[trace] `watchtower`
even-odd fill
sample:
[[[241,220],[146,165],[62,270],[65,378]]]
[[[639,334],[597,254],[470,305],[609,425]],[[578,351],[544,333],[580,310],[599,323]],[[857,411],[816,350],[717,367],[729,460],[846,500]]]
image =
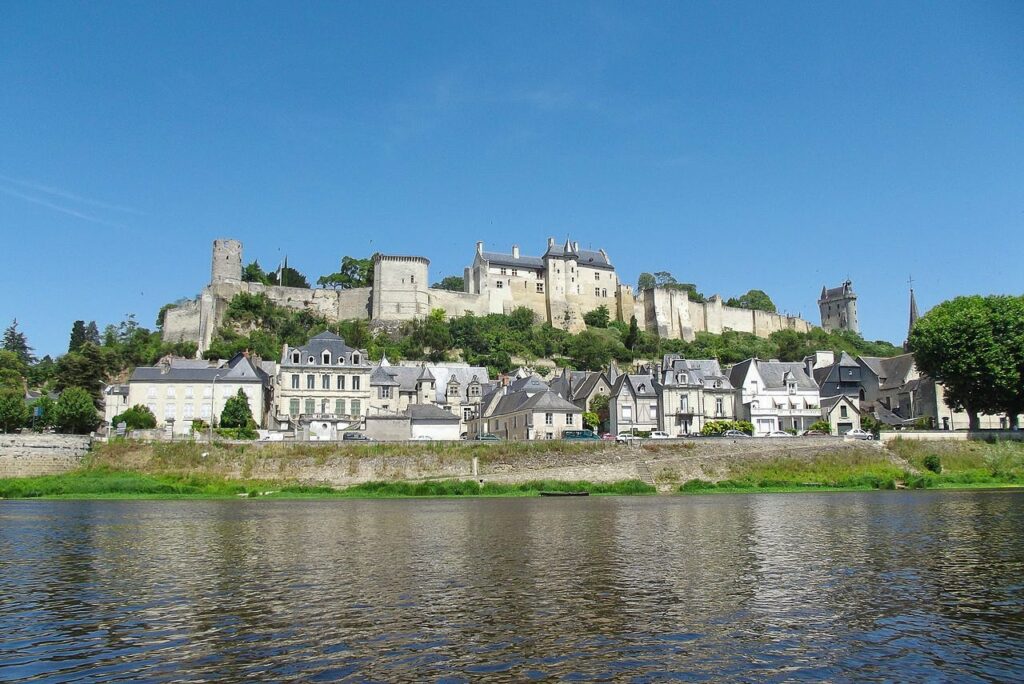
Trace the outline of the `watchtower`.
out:
[[[240,282],[242,278],[242,242],[232,239],[218,239],[213,241],[211,283]]]
[[[372,299],[372,318],[378,320],[408,320],[425,317],[430,313],[428,289],[428,276],[429,260],[423,257],[376,254],[374,260],[374,275]]]
[[[846,330],[859,333],[859,324],[857,312],[857,297],[852,288],[852,282],[848,279],[841,286],[834,288],[827,288],[823,286],[819,300],[819,305],[822,328],[829,331],[836,330]]]

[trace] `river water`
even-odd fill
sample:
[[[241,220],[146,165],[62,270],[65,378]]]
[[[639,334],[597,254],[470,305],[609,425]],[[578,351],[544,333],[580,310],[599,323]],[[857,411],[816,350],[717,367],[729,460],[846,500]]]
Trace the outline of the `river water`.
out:
[[[621,681],[785,681],[792,680],[1003,681],[1024,677],[1024,493],[1004,492],[904,492],[619,498],[276,501],[0,501],[0,681],[208,680],[213,681],[518,681],[551,679]]]

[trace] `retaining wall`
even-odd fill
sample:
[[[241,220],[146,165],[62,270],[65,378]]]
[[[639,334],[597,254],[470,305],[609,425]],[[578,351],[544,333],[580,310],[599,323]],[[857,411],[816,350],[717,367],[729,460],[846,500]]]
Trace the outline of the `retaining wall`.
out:
[[[961,431],[946,431],[942,430],[924,431],[917,431],[902,430],[880,432],[879,438],[881,442],[886,443],[899,439],[918,441],[974,441],[997,440],[1009,440],[1024,441],[1024,431],[996,430]]]
[[[89,436],[27,433],[0,435],[0,478],[33,476],[64,473],[78,468],[90,448],[91,440]]]

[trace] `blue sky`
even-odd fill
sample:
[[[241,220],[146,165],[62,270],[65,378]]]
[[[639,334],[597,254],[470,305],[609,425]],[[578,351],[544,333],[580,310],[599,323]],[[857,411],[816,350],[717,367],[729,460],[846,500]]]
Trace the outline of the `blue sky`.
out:
[[[548,235],[606,248],[624,280],[635,283],[638,272],[664,270],[726,297],[761,287],[785,310],[816,321],[819,288],[853,279],[864,336],[901,342],[906,331],[908,275],[912,274],[922,310],[958,294],[1024,292],[1024,3],[581,3],[107,3],[8,2],[0,26],[0,225],[6,249],[0,324],[16,317],[38,353],[63,353],[74,318],[115,323],[130,311],[150,327],[161,304],[196,294],[209,278],[209,246],[216,236],[242,239],[246,257],[271,267],[284,256],[311,279],[335,271],[342,254],[407,253],[430,257],[432,280],[463,272],[479,238],[495,250],[519,243],[525,253],[540,254]]]

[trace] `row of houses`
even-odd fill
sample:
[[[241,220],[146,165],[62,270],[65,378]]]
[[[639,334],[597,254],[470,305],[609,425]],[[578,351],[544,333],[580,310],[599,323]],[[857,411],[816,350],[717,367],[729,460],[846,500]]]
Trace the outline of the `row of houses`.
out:
[[[819,352],[799,362],[749,359],[723,369],[717,360],[692,360],[670,353],[656,363],[621,372],[614,363],[603,372],[563,370],[548,381],[526,370],[492,380],[486,368],[457,363],[441,364],[371,362],[366,350],[350,347],[338,335],[325,331],[299,347],[284,346],[279,362],[254,359],[244,352],[222,363],[168,358],[156,366],[136,368],[127,383],[106,388],[106,419],[109,426],[117,414],[136,404],[148,406],[163,430],[172,435],[189,435],[195,422],[216,423],[228,399],[242,392],[259,427],[300,439],[335,440],[354,430],[378,439],[454,439],[490,434],[512,440],[560,439],[566,430],[583,429],[583,414],[592,410],[595,397],[608,396],[605,428],[612,433],[662,431],[673,437],[698,434],[709,421],[742,420],[751,422],[757,435],[783,430],[804,431],[819,420],[828,420],[837,434],[861,427],[861,416],[867,413],[894,427],[923,423],[946,430],[967,429],[967,415],[945,407],[943,386],[917,373],[911,353],[884,359]],[[984,416],[982,428],[1006,427],[1005,417]]]

